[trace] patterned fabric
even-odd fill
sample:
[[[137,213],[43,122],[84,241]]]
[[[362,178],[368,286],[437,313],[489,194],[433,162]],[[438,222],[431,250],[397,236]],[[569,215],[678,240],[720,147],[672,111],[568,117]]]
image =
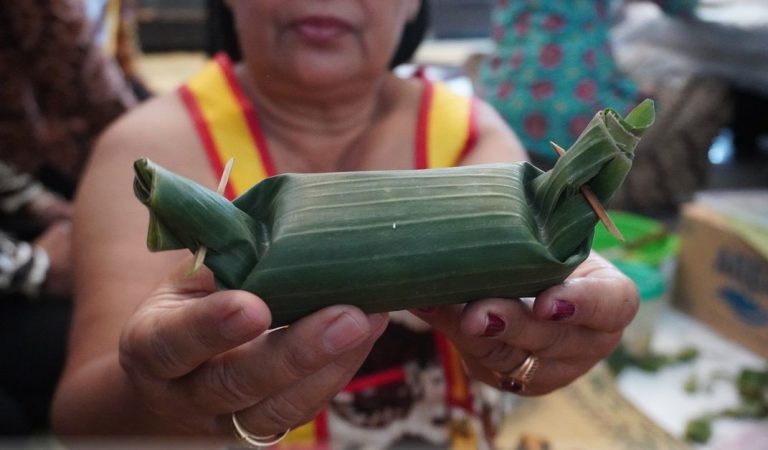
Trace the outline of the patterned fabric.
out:
[[[0,296],[4,298],[6,294],[21,294],[30,299],[38,298],[48,270],[49,264],[48,256],[42,249],[27,242],[19,241],[0,231],[0,293],[5,294]]]
[[[437,335],[421,320],[406,312],[392,313],[391,324],[374,347],[366,361],[349,385],[330,402],[328,407],[313,421],[289,433],[282,445],[289,449],[319,448],[328,443],[334,448],[384,449],[401,440],[413,441],[420,448],[445,448],[480,450],[488,447],[486,439],[492,435],[492,429],[484,427],[500,417],[491,417],[484,392],[469,382],[456,351],[443,336]],[[232,156],[237,160],[225,194],[232,199],[266,176],[275,174],[266,141],[261,133],[255,109],[243,93],[227,57],[220,55],[178,91],[186,106],[210,161],[212,169],[217,175]],[[414,168],[456,165],[476,141],[473,100],[454,94],[443,85],[425,80],[414,146]]]
[[[73,185],[77,181],[93,141],[103,128],[135,102],[118,69],[105,60],[104,55],[92,42],[91,31],[87,24],[82,2],[75,0],[26,0],[0,2],[0,144],[0,160],[13,165],[21,171],[37,176],[42,171],[53,173],[58,179]]]
[[[27,175],[19,173],[13,168],[0,161],[0,214],[7,215],[14,215],[18,213],[27,205],[40,195],[44,190],[43,186]]]
[[[16,240],[10,235],[0,231],[0,293],[2,298],[7,294],[21,294],[28,298],[33,299],[37,297],[45,280],[49,264],[46,252],[26,242]],[[4,216],[11,216],[18,215],[23,209],[28,204],[44,191],[42,186],[27,175],[18,173],[12,168],[0,162],[0,213]]]
[[[612,0],[498,0],[492,13],[493,37],[497,46],[496,52],[481,68],[481,94],[498,110],[520,137],[526,149],[539,160],[552,162],[557,159],[548,142],[553,141],[567,148],[575,139],[598,110],[609,107],[625,113],[648,95],[638,93],[638,87],[618,70],[611,52],[609,37],[612,15],[609,10]],[[667,12],[683,16],[692,16],[697,0],[654,0]]]

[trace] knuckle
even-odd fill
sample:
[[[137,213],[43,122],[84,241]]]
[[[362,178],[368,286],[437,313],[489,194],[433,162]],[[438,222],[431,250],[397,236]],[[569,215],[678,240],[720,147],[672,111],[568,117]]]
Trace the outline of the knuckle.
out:
[[[565,346],[568,334],[569,334],[568,329],[560,327],[556,327],[551,330],[552,332],[546,338],[542,340],[542,343],[540,347],[536,349],[532,349],[534,352],[539,353],[543,352],[554,351],[560,347]]]
[[[588,326],[592,326],[589,324],[598,324],[601,322],[600,319],[603,313],[605,308],[605,304],[600,298],[596,298],[591,301],[586,302],[584,314],[582,318],[583,323]]]
[[[220,339],[220,335],[215,327],[205,326],[200,327],[198,326],[194,326],[190,329],[189,334],[193,341],[202,348],[212,352],[216,351],[221,344],[219,341]]]
[[[118,360],[123,370],[129,375],[133,377],[140,373],[148,373],[149,369],[148,356],[146,352],[146,345],[142,344],[146,341],[145,335],[141,332],[139,327],[129,325],[124,330],[120,337],[118,347]]]
[[[262,414],[265,420],[264,426],[276,432],[280,432],[286,429],[295,427],[297,425],[304,422],[311,417],[311,413],[307,411],[288,397],[282,394],[277,394],[262,404]]]
[[[147,345],[153,364],[149,366],[156,376],[163,377],[171,376],[180,365],[180,357],[174,350],[164,337],[160,333],[152,332],[147,339]]]
[[[165,378],[170,378],[174,377],[180,365],[180,357],[167,340],[164,333],[160,332],[164,327],[154,321],[150,321],[143,319],[141,314],[133,317],[120,336],[119,345],[119,360],[124,369],[129,373],[140,374],[146,377]]]
[[[118,347],[118,356],[120,365],[126,372],[131,373],[133,372],[136,365],[138,365],[138,354],[133,336],[135,333],[130,329],[126,329],[120,336]]]
[[[208,387],[215,387],[209,391],[214,395],[219,398],[223,405],[232,405],[239,404],[243,398],[253,396],[253,390],[250,383],[244,382],[231,367],[223,364],[213,364],[209,371],[209,383],[203,384]],[[200,398],[207,397],[201,395]]]
[[[512,369],[511,368],[508,362],[513,361],[513,358],[518,351],[516,348],[508,345],[494,345],[477,357],[487,367],[493,370],[504,371]],[[519,362],[514,361],[516,365]]]

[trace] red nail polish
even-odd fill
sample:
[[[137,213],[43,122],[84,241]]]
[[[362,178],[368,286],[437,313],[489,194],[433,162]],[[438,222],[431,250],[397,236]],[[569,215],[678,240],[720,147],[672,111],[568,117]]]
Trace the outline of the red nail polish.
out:
[[[488,313],[486,323],[486,327],[482,336],[485,337],[492,337],[501,334],[504,330],[506,326],[505,321],[495,314],[491,313]]]
[[[557,321],[563,320],[572,317],[574,314],[576,309],[574,304],[568,301],[562,300],[557,300],[554,304],[552,311],[552,315],[550,316],[550,320]]]

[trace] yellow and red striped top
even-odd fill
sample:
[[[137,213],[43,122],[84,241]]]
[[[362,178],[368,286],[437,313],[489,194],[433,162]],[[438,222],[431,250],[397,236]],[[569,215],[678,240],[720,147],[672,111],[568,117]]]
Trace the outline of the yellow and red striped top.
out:
[[[265,138],[261,132],[256,111],[246,96],[235,75],[231,61],[225,54],[219,54],[200,72],[179,89],[180,95],[191,116],[215,174],[220,174],[226,161],[234,157],[237,162],[233,170],[227,192],[229,198],[240,194],[262,179],[276,174]],[[424,86],[420,107],[414,149],[415,169],[456,166],[474,145],[477,137],[477,128],[474,111],[475,99],[454,93],[444,83],[434,83],[422,78]]]

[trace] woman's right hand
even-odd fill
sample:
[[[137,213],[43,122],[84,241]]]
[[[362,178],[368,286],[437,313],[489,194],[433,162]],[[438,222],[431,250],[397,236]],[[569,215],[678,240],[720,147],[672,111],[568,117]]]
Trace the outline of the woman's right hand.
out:
[[[159,286],[128,320],[120,339],[120,362],[145,404],[165,422],[175,424],[181,433],[232,434],[231,413],[237,412],[238,421],[254,435],[272,436],[311,420],[337,392],[345,386],[364,361],[375,341],[387,327],[387,314],[366,315],[356,308],[349,306],[333,306],[317,312],[287,327],[268,332],[271,318],[267,304],[249,292],[233,290],[216,292],[212,273],[204,268],[193,276],[185,275],[188,264]]]

